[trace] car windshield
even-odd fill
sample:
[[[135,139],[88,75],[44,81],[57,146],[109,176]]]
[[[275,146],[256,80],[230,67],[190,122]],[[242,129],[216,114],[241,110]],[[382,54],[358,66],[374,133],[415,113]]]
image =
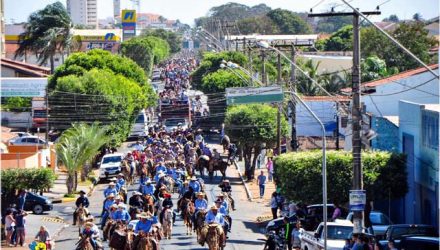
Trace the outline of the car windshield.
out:
[[[47,114],[46,116],[46,110],[34,110],[34,112],[33,117],[36,118],[46,118]]]
[[[389,218],[384,215],[380,213],[371,213],[369,217],[370,217],[370,220],[373,225],[389,225],[391,224]]]
[[[393,239],[398,238],[402,237],[400,236],[415,235],[433,236],[437,236],[437,235],[434,229],[429,227],[397,227],[395,228],[394,228],[392,236]]]
[[[166,120],[165,122],[165,126],[176,126],[180,123],[184,124],[185,122],[185,120],[183,119],[169,119],[171,120]]]
[[[328,238],[330,239],[341,240],[348,239],[353,230],[353,227],[345,226],[328,226]]]
[[[122,161],[122,157],[120,156],[113,156],[109,157],[106,157],[104,158],[102,163],[104,164],[109,163],[121,162]]]

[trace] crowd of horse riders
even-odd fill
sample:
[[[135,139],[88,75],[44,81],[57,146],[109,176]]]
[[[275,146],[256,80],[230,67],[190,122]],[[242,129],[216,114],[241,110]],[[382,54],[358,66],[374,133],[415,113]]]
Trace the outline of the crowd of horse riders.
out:
[[[203,246],[206,242],[210,249],[222,249],[226,243],[227,233],[231,230],[232,220],[230,216],[230,210],[234,210],[234,201],[231,195],[231,187],[225,175],[228,162],[221,159],[220,153],[215,148],[211,150],[205,142],[201,131],[194,131],[190,129],[183,129],[179,126],[171,132],[166,132],[165,127],[155,126],[149,130],[149,134],[142,140],[137,141],[134,146],[134,150],[126,155],[121,165],[121,173],[115,178],[110,179],[110,183],[104,191],[104,198],[100,226],[102,237],[98,226],[93,223],[94,219],[87,210],[89,203],[84,191],[80,191],[80,196],[76,202],[77,209],[74,213],[74,224],[79,223],[81,239],[77,244],[78,249],[85,249],[88,244],[92,250],[102,248],[101,239],[109,242],[109,246],[113,249],[159,249],[159,243],[161,239],[171,239],[171,231],[176,218],[176,213],[173,208],[179,213],[187,229],[186,235],[197,234],[197,242]],[[204,192],[204,179],[195,177],[196,171],[202,176],[206,168],[212,177],[213,171],[220,171],[223,177],[219,185],[221,192],[216,196],[216,200],[210,205]],[[186,65],[192,65],[193,59],[187,58],[169,60],[162,68],[162,76],[167,76],[171,71],[174,79],[178,79],[180,70],[188,71]],[[139,189],[133,192],[128,200],[127,187],[133,183],[136,178],[139,182]],[[234,144],[223,148],[230,154],[236,154]],[[172,198],[173,193],[180,194],[175,208]],[[168,82],[174,80],[166,78]],[[189,76],[185,72],[184,77]]]

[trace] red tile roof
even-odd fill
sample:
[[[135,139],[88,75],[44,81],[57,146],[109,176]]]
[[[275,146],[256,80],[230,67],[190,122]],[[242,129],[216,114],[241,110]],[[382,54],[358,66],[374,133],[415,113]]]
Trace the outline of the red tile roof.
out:
[[[387,84],[403,79],[419,74],[429,71],[424,67],[419,68],[405,71],[392,76],[381,79],[368,82],[362,84],[361,83],[362,89],[370,88],[378,86]],[[433,70],[437,69],[439,66],[439,64],[433,64],[428,66]],[[351,88],[345,88],[340,90],[343,92],[349,93],[351,92]]]
[[[50,69],[48,68],[32,64],[26,63],[5,58],[1,58],[1,66],[4,67],[13,69],[22,73],[29,76],[38,77],[45,77],[49,76],[50,72]]]

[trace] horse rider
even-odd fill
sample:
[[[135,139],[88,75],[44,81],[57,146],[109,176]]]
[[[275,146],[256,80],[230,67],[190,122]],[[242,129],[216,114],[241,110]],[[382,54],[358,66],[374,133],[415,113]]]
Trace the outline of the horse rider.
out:
[[[159,216],[160,216],[160,221],[163,225],[163,218],[165,210],[166,209],[172,209],[173,205],[173,202],[171,198],[171,194],[167,193],[165,193],[164,196],[164,200],[162,202],[162,208],[163,208]],[[175,221],[176,215],[174,211],[172,211],[173,213],[173,224]]]
[[[79,191],[80,197],[78,197],[75,203],[76,207],[77,207],[73,214],[73,225],[76,225],[77,217],[79,208],[82,207],[85,211],[86,215],[89,215],[89,213],[87,209],[89,205],[90,204],[88,199],[85,195],[86,193],[82,190]]]
[[[167,168],[165,166],[163,161],[161,161],[156,167],[156,172],[160,172],[161,171],[165,173],[167,170]]]
[[[119,192],[124,185],[125,187],[125,182],[124,175],[121,173],[119,173],[117,177],[116,184],[116,188]]]
[[[94,217],[95,216],[91,215],[87,217],[85,221],[86,223],[89,222],[93,223],[92,230],[97,231],[95,232],[99,232],[97,234],[98,238],[97,236],[98,240],[100,238],[100,234],[99,227],[95,224],[94,223]],[[85,223],[82,229],[83,231],[85,228]]]
[[[194,229],[196,228],[195,224],[197,216],[199,212],[199,211],[203,210],[207,210],[208,207],[208,203],[206,199],[204,199],[205,194],[202,192],[198,192],[197,194],[197,198],[194,202],[195,211],[193,215],[193,219]]]
[[[231,157],[234,158],[235,158],[236,154],[237,156],[237,150],[238,152],[237,146],[233,143],[231,143],[228,148],[228,159],[232,161]]]
[[[133,191],[132,194],[132,195],[129,200],[129,203],[130,207],[138,208],[142,208],[144,203],[141,197],[142,193],[141,193],[137,191]]]
[[[190,180],[189,187],[191,187],[192,188],[194,192],[198,193],[202,191],[202,187],[200,183],[195,176],[192,176]]]
[[[146,212],[142,212],[137,216],[139,219],[139,220],[136,224],[135,229],[134,227],[134,231],[137,235],[140,232],[148,233],[151,232],[152,227],[153,223],[152,217],[147,213]]]
[[[124,159],[125,160],[126,160],[130,167],[130,174],[133,174],[134,170],[135,158],[131,152],[128,152]]]
[[[232,219],[228,213],[227,208],[226,208],[222,205],[223,201],[221,199],[217,199],[215,202],[215,204],[218,209],[218,213],[222,214],[224,219],[224,223],[223,228],[226,235],[226,232],[230,232],[232,223]]]
[[[221,192],[226,193],[227,193],[229,198],[231,201],[231,207],[235,212],[235,202],[233,198],[232,197],[232,186],[230,185],[230,181],[228,179],[224,179],[220,185],[218,186],[221,188]]]
[[[112,194],[116,195],[118,194],[118,190],[116,188],[115,182],[111,181],[113,182],[110,182],[108,187],[105,190],[104,188],[103,194],[104,192],[104,197],[108,197],[109,194],[114,193]]]
[[[139,189],[141,189],[138,191],[140,191],[142,195],[150,195],[152,196],[154,194],[155,190],[154,184],[153,186],[151,180],[147,180],[145,185],[141,185]]]
[[[212,160],[210,161],[211,169],[215,166],[217,166],[219,163],[221,159],[221,155],[220,154],[217,150],[218,149],[214,148],[212,154]]]
[[[85,227],[81,234],[84,236],[89,237],[91,245],[93,246],[93,249],[98,249],[99,245],[98,244],[97,239],[99,239],[99,230],[96,230],[95,226],[93,222],[87,222],[85,225]]]
[[[223,230],[224,224],[224,218],[222,214],[218,212],[218,209],[216,205],[212,205],[205,218],[205,223],[207,223],[206,227],[207,225],[217,224],[217,232],[221,232],[223,241],[220,245],[225,246],[226,238],[225,239],[225,234]],[[199,243],[203,246],[207,235],[202,233],[200,239]]]
[[[186,179],[183,183],[183,184],[179,189],[179,195],[180,197],[184,196],[184,195],[188,190],[189,192],[189,183]]]
[[[102,217],[101,224],[101,228],[102,230],[105,225],[105,224],[110,212],[110,208],[114,203],[115,205],[115,201],[114,199],[115,195],[112,193],[110,193],[107,197],[105,201],[104,201]]]
[[[142,173],[139,180],[140,185],[145,185],[145,184],[149,179],[150,181],[150,177],[149,177],[144,173]]]
[[[114,216],[114,218],[115,220],[123,222],[125,224],[126,224],[131,220],[131,216],[129,214],[127,210],[126,212],[126,206],[122,203],[118,205],[118,209]]]

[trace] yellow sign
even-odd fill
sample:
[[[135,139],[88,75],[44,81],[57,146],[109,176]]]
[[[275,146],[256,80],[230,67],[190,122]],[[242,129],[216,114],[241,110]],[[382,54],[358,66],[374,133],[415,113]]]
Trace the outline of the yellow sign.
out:
[[[136,10],[128,10],[124,9],[123,11],[122,9],[122,13],[121,17],[122,23],[136,23],[137,18],[136,15]]]

